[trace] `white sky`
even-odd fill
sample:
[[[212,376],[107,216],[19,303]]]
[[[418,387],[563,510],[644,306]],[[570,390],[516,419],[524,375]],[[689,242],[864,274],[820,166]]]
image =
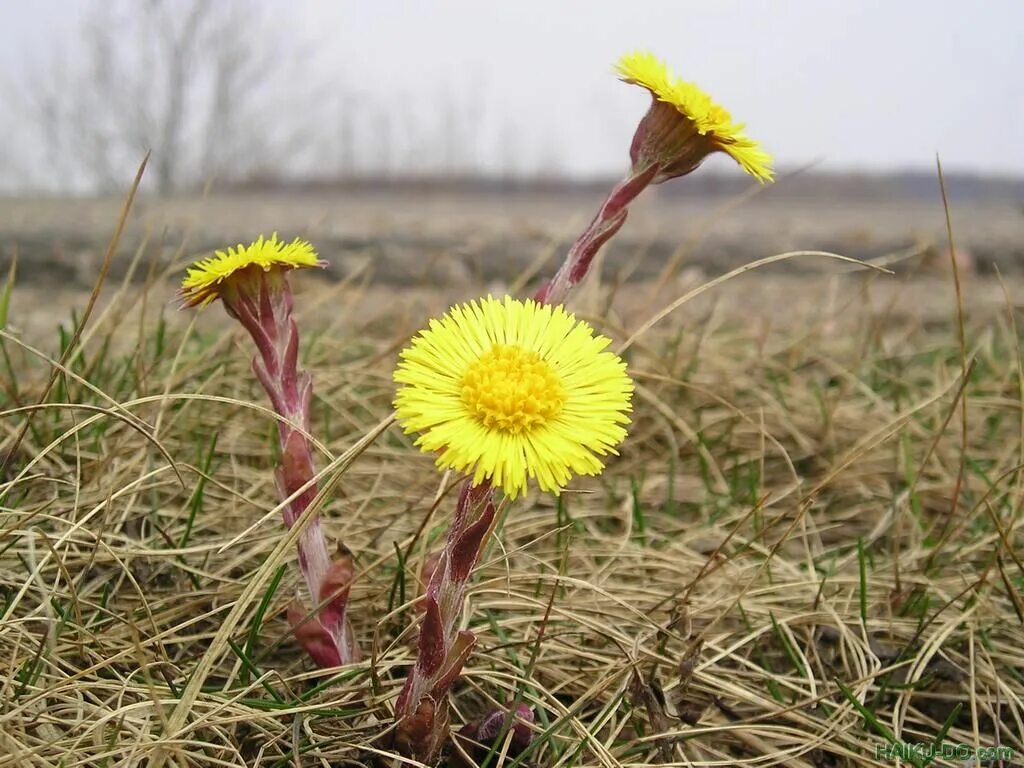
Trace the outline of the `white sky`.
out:
[[[563,170],[581,173],[615,172],[623,168],[631,132],[648,103],[645,91],[615,81],[610,65],[625,51],[641,46],[668,60],[679,74],[698,83],[729,109],[785,168],[820,159],[822,169],[932,169],[937,151],[948,169],[1024,174],[1024,0],[691,0],[632,2],[625,0],[475,0],[296,0],[250,0],[280,31],[283,44],[294,36],[311,41],[309,69],[393,111],[399,125],[434,120],[447,103],[469,127],[475,162],[500,169],[504,153],[556,161]],[[25,66],[66,40],[88,0],[0,0],[0,75],[17,82]],[[284,8],[285,16],[275,20],[273,10]]]

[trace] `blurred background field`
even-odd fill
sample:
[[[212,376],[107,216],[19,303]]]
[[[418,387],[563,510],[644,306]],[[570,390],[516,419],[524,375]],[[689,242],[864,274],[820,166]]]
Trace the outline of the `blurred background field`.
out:
[[[370,315],[409,308],[386,298],[394,294],[430,302],[418,304],[421,315],[482,292],[534,287],[553,272],[574,237],[583,229],[610,183],[510,183],[439,179],[399,182],[227,192],[143,198],[134,206],[110,270],[110,281],[134,287],[155,280],[154,295],[171,309],[174,286],[185,264],[197,256],[249,239],[262,230],[309,238],[329,264],[324,273],[303,279],[357,288]],[[673,300],[689,287],[760,258],[798,249],[828,251],[892,268],[893,276],[874,276],[875,291],[897,316],[930,321],[951,319],[954,306],[948,240],[937,176],[923,172],[914,175],[826,176],[809,171],[765,188],[746,188],[739,179],[695,176],[676,187],[656,188],[632,208],[627,228],[604,250],[594,281],[616,287],[618,311],[647,310]],[[15,253],[19,256],[18,289],[12,299],[11,325],[33,336],[53,331],[73,307],[82,308],[97,274],[123,199],[111,196],[102,198],[17,198],[0,204],[0,268],[7,270]],[[1024,183],[955,176],[949,179],[951,219],[970,313],[997,310],[1007,302],[999,281],[1005,281],[1015,307],[1024,270]],[[793,311],[826,314],[850,281],[852,266],[803,256],[768,267],[715,291],[703,300],[780,320]]]

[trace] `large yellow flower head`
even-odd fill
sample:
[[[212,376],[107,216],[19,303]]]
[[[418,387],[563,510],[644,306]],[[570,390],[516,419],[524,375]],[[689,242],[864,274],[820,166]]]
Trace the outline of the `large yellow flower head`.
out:
[[[725,151],[748,173],[762,182],[772,180],[771,156],[743,132],[744,125],[734,123],[729,112],[714,101],[696,85],[676,77],[666,64],[649,52],[639,51],[624,55],[617,63],[616,69],[623,81],[643,86],[651,93],[654,102],[634,141],[634,152],[646,150],[647,157],[675,167],[667,178],[690,172],[711,152]]]
[[[254,270],[269,271],[275,267],[285,269],[308,267],[321,267],[326,264],[319,259],[311,243],[297,238],[290,243],[279,241],[275,232],[268,240],[262,236],[247,246],[241,244],[217,252],[212,256],[198,261],[189,269],[179,291],[185,306],[205,305],[220,297],[222,289],[228,280]]]
[[[595,335],[591,327],[559,307],[505,297],[502,301],[490,298],[454,307],[418,334],[402,354],[393,378],[401,385],[394,400],[398,418],[406,433],[421,433],[416,444],[425,451],[438,452],[437,466],[472,473],[474,485],[488,479],[513,499],[525,490],[528,478],[535,478],[541,490],[558,493],[574,474],[597,475],[604,467],[598,457],[610,454],[625,437],[633,385],[622,359],[605,349],[611,340]]]

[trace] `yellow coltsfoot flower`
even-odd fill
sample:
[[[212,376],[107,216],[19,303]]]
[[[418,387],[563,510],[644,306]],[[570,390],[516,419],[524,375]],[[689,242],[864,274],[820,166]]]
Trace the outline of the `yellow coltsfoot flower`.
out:
[[[278,268],[282,270],[306,267],[324,267],[326,262],[320,261],[311,243],[297,238],[290,243],[279,241],[275,232],[269,239],[262,236],[247,246],[239,245],[217,252],[212,256],[198,261],[189,268],[179,291],[185,306],[205,305],[219,298],[228,282],[254,276],[261,272],[265,273]]]
[[[687,174],[697,168],[710,153],[722,151],[728,154],[748,173],[762,182],[774,180],[770,155],[743,133],[744,125],[734,123],[729,112],[715,102],[696,85],[676,77],[666,64],[647,51],[625,54],[617,63],[616,69],[623,81],[645,87],[652,95],[652,105],[640,124],[634,137],[631,152],[635,173],[656,164],[659,168],[654,183]]]
[[[490,297],[453,308],[439,320],[433,320],[403,352],[393,378],[401,385],[395,399],[398,419],[407,433],[421,433],[416,443],[424,451],[438,452],[437,466],[472,473],[474,485],[487,480],[513,498],[525,490],[528,478],[535,478],[541,490],[558,493],[574,474],[596,475],[604,468],[598,457],[616,453],[615,447],[625,438],[633,384],[620,357],[604,349],[611,342],[561,308],[505,297],[502,301]]]

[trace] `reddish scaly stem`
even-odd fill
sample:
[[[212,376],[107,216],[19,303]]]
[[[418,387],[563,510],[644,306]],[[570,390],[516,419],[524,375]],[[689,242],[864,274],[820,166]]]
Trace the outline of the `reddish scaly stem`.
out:
[[[396,718],[395,745],[402,753],[428,764],[436,758],[448,737],[449,725],[447,692],[460,673],[475,644],[473,632],[457,629],[468,581],[481,553],[496,512],[490,483],[474,487],[468,479],[463,485],[457,504],[454,519],[444,547],[430,576],[424,598],[424,617],[419,636],[416,661],[396,702]]]
[[[281,499],[292,498],[283,509],[284,522],[290,529],[316,498],[315,467],[311,444],[308,438],[312,384],[311,376],[298,366],[298,330],[292,314],[292,296],[283,269],[275,268],[267,271],[251,266],[247,275],[237,277],[225,285],[222,296],[225,307],[248,331],[259,351],[253,361],[254,373],[267,393],[274,409],[283,418],[277,423],[282,456],[275,475]],[[294,606],[288,612],[298,640],[320,667],[335,666],[358,661],[360,654],[346,617],[348,594],[353,575],[352,555],[342,547],[333,562],[319,516],[314,514],[302,531],[297,544],[300,567],[312,600],[317,608],[308,619],[301,608]]]
[[[586,229],[572,245],[563,264],[553,278],[534,295],[537,302],[556,305],[564,303],[572,289],[583,280],[600,248],[619,231],[627,217],[629,204],[654,180],[658,173],[658,165],[651,165],[640,171],[632,171],[613,188],[596,215]]]

